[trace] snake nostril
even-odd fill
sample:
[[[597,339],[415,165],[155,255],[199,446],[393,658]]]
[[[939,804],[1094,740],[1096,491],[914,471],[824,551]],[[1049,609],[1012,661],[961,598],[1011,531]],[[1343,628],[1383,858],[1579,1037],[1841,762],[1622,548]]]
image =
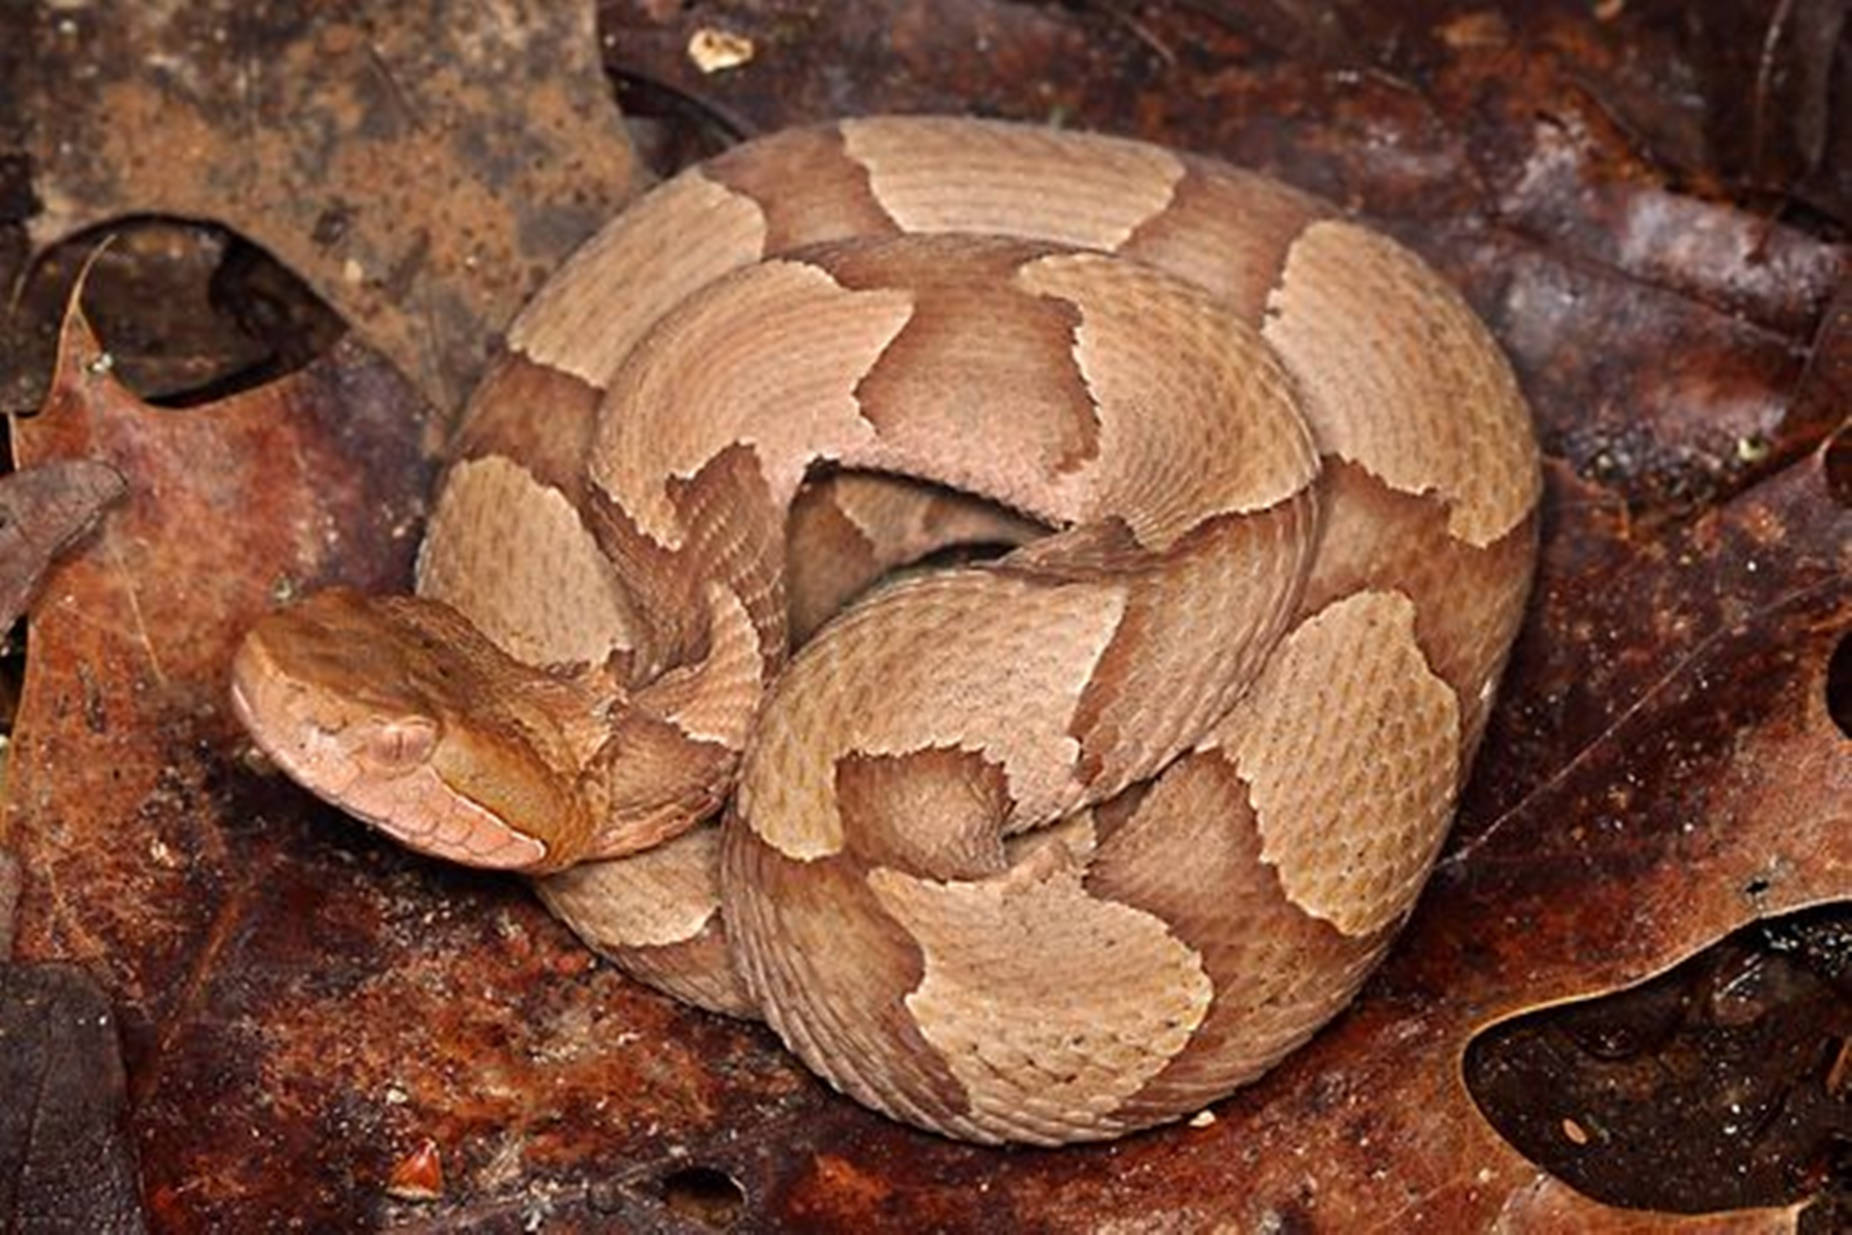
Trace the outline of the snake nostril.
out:
[[[739,1218],[745,1203],[744,1189],[722,1170],[701,1166],[688,1166],[667,1174],[660,1181],[663,1200],[668,1207],[679,1215],[715,1229],[728,1228]]]

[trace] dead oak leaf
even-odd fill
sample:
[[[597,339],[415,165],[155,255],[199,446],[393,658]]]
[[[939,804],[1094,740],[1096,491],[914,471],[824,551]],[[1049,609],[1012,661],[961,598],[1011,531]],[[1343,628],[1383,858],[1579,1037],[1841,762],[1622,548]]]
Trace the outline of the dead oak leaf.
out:
[[[11,749],[0,845],[17,856],[21,885],[15,948],[21,959],[73,959],[104,975],[109,994],[131,1007],[131,1033],[160,1024],[186,999],[189,970],[211,944],[212,908],[190,891],[200,883],[241,878],[225,867],[230,821],[198,808],[224,770],[218,750],[235,732],[223,685],[231,651],[247,626],[283,593],[340,578],[373,588],[398,583],[406,574],[428,473],[422,404],[389,368],[353,344],[284,381],[213,406],[178,413],[144,405],[114,380],[105,354],[74,302],[64,325],[59,363],[42,413],[13,423],[14,455],[24,467],[105,467],[128,483],[127,497],[92,543],[50,571],[29,624],[30,657]],[[370,567],[358,571],[340,555],[352,538],[375,545]]]
[[[123,495],[125,487],[121,476],[108,466],[92,460],[76,459],[53,462],[11,473],[0,480],[0,627],[9,627],[18,619],[52,561],[96,526],[105,508]]]
[[[639,187],[639,173],[598,63],[591,4],[449,2],[325,4],[299,1],[261,6],[41,6],[32,13],[16,96],[24,105],[41,212],[30,220],[32,239],[41,248],[77,230],[126,214],[158,213],[219,222],[250,237],[299,274],[441,409],[455,410],[490,356],[497,333],[560,260]]]

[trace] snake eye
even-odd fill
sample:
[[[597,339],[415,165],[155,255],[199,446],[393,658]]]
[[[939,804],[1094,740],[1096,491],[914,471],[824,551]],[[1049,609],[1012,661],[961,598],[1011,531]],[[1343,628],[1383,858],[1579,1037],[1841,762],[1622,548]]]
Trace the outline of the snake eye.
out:
[[[376,771],[391,773],[405,772],[421,766],[428,760],[436,745],[440,730],[436,721],[424,716],[405,716],[386,721],[370,728],[355,753],[357,759]]]

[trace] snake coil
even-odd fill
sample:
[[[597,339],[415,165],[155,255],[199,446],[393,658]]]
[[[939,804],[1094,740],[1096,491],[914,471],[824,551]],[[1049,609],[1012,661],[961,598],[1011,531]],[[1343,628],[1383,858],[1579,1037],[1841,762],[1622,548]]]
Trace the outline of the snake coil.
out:
[[[527,871],[554,912],[640,978],[711,1009],[765,1017],[793,1050],[840,1089],[893,1116],[961,1138],[1049,1143],[1106,1138],[1193,1112],[1267,1069],[1348,1002],[1407,914],[1441,843],[1527,595],[1541,479],[1528,415],[1507,363],[1460,297],[1408,251],[1295,190],[1224,164],[1125,140],[963,119],[868,118],[755,140],[666,182],[603,228],[524,310],[467,413],[421,556],[417,599],[324,592],[257,625],[234,665],[234,704],[261,747],[301,783],[415,848],[457,861]],[[1009,545],[1004,556],[868,586],[890,569],[955,545]]]

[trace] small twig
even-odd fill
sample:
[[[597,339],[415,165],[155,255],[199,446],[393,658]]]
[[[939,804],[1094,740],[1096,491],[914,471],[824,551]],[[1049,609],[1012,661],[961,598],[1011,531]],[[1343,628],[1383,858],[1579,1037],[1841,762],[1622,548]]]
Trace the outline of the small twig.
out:
[[[1142,43],[1158,56],[1168,67],[1176,67],[1177,57],[1168,44],[1139,17],[1135,9],[1122,4],[1117,0],[1093,0],[1097,7],[1128,29],[1138,41]]]

